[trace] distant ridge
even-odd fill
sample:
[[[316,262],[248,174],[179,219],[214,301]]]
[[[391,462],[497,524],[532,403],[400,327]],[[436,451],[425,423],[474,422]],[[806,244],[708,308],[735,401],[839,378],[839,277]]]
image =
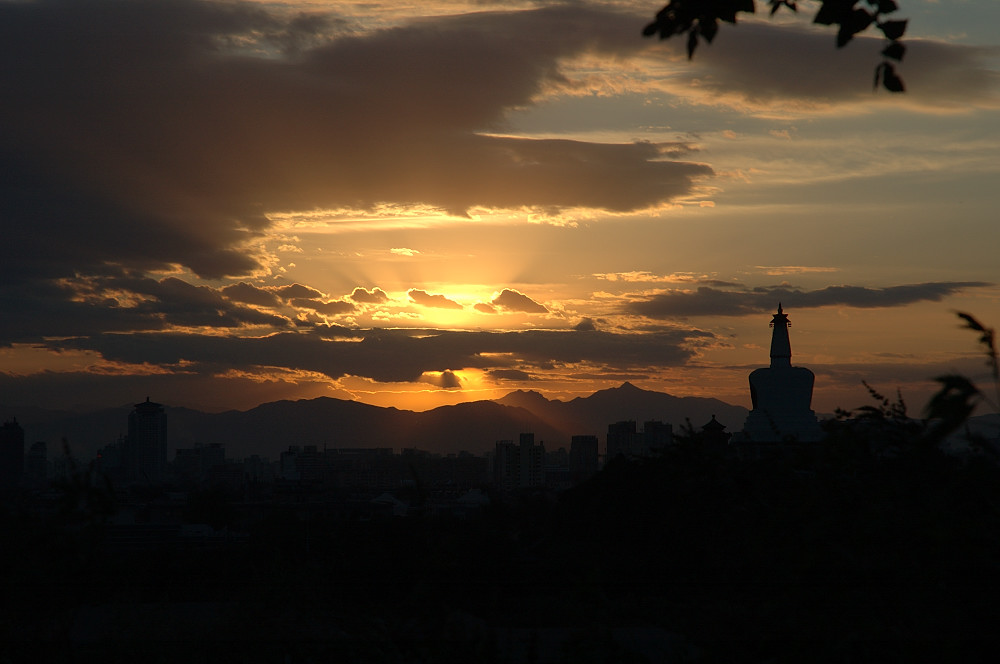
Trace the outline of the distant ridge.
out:
[[[640,428],[645,421],[656,420],[672,424],[677,432],[689,420],[697,430],[714,416],[732,432],[740,430],[747,415],[747,409],[712,398],[692,397],[676,397],[666,393],[644,390],[626,381],[621,386],[598,391],[587,397],[579,397],[566,402],[548,399],[536,392],[519,390],[496,401],[508,405],[516,405],[532,412],[541,419],[559,428],[575,427],[570,435],[584,433],[599,435],[603,441],[608,424],[624,420],[634,420]]]
[[[714,415],[733,432],[740,429],[748,411],[715,399],[691,397],[680,398],[626,384],[566,402],[548,399],[536,391],[515,391],[495,401],[475,401],[418,412],[382,407],[327,397],[265,403],[246,411],[207,413],[187,408],[167,406],[170,458],[177,447],[189,447],[197,443],[224,443],[229,458],[242,458],[256,453],[274,460],[290,445],[315,445],[319,447],[416,448],[437,453],[471,452],[478,455],[493,449],[496,440],[516,439],[519,433],[531,432],[550,449],[568,448],[572,435],[595,435],[604,441],[608,424],[623,420],[636,420],[641,428],[643,421],[658,420],[671,423],[678,431],[687,417],[698,428]],[[127,430],[128,405],[80,414],[34,408],[21,410],[0,406],[0,411],[18,418],[26,433],[26,442],[47,441],[50,459],[61,454],[60,438],[66,438],[78,459],[90,460],[102,446],[112,443]]]

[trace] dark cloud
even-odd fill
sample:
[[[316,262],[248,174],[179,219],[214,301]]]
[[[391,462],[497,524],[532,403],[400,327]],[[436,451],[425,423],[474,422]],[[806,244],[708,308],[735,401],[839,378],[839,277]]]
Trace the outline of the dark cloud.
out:
[[[239,327],[246,324],[279,327],[286,327],[289,322],[286,318],[233,304],[222,297],[219,291],[207,286],[195,286],[179,278],[169,277],[159,280],[133,276],[109,280],[100,285],[107,291],[121,289],[135,296],[144,296],[152,299],[144,299],[130,306],[120,303],[119,307],[140,315],[158,316],[171,325],[182,326]],[[123,299],[128,301],[127,293]]]
[[[276,288],[274,290],[278,295],[287,300],[296,299],[316,299],[324,296],[321,292],[313,288],[296,283],[289,285]]]
[[[360,287],[356,287],[350,296],[351,299],[358,303],[379,304],[385,303],[389,300],[388,295],[381,289],[376,287],[370,290]]]
[[[312,327],[310,330],[321,338],[335,340],[341,339],[354,340],[359,340],[365,338],[369,332],[367,330],[326,323],[319,323]]]
[[[99,352],[105,359],[131,364],[145,364],[212,374],[232,368],[251,371],[266,367],[321,373],[333,378],[354,375],[382,382],[417,381],[426,372],[440,372],[464,368],[525,370],[582,363],[625,369],[684,365],[693,355],[692,346],[712,337],[710,333],[695,330],[677,329],[643,334],[578,331],[471,332],[426,330],[379,330],[349,331],[345,329],[324,327],[317,333],[286,332],[259,337],[232,337],[164,332],[141,334],[112,334],[50,342],[51,347]]]
[[[489,376],[494,379],[501,380],[509,380],[513,381],[524,382],[532,380],[532,376],[527,372],[514,369],[496,369],[488,372]]]
[[[542,305],[523,294],[515,290],[505,288],[500,294],[491,301],[491,304],[502,309],[509,311],[528,313],[548,313],[548,310]]]
[[[575,6],[430,18],[374,33],[349,33],[329,14],[295,14],[266,5],[185,0],[149,0],[141,4],[110,0],[39,0],[0,4],[0,202],[5,244],[12,248],[0,263],[0,302],[5,303],[0,344],[47,335],[166,329],[173,325],[289,325],[286,320],[237,305],[276,306],[266,291],[244,282],[215,293],[167,281],[132,291],[143,295],[137,304],[94,292],[84,300],[68,282],[99,278],[116,268],[133,275],[191,272],[208,281],[266,271],[269,261],[256,253],[270,212],[415,203],[463,213],[472,206],[554,210],[571,205],[634,211],[689,193],[696,179],[712,174],[706,165],[681,161],[693,153],[688,144],[599,144],[582,141],[517,139],[482,133],[501,125],[508,110],[527,106],[549,82],[564,82],[558,69],[563,59],[590,53],[627,56],[649,46],[636,36],[636,17]],[[268,290],[284,300],[312,300],[314,310],[348,312],[346,303],[328,303],[318,290],[296,284]],[[385,293],[355,289],[353,302],[376,300]]]
[[[267,377],[218,373],[208,374],[179,370],[173,371],[127,374],[108,372],[43,372],[27,375],[16,375],[0,372],[0,393],[4,394],[3,405],[19,407],[71,405],[75,408],[100,409],[113,405],[133,403],[151,394],[154,400],[171,405],[185,405],[205,410],[245,409],[260,403],[282,399],[300,399],[304,393],[317,395],[330,393],[327,382],[313,382],[301,377],[292,382],[284,376]],[[80,441],[70,440],[74,448]],[[103,439],[102,445],[113,441]]]
[[[443,389],[461,389],[461,381],[453,371],[447,370],[438,374],[424,375],[419,382],[430,384]]]
[[[463,309],[462,305],[439,294],[430,294],[425,291],[418,289],[410,289],[407,293],[413,302],[426,307],[459,310]]]
[[[813,291],[804,291],[783,286],[763,287],[745,291],[726,291],[702,286],[693,292],[677,290],[661,293],[644,300],[630,302],[625,308],[627,312],[653,318],[663,318],[697,316],[744,316],[773,311],[780,301],[788,309],[813,308],[827,306],[841,306],[861,308],[874,308],[902,306],[922,301],[940,301],[946,297],[967,289],[991,286],[989,282],[933,282],[878,288],[851,286],[832,286]]]
[[[489,304],[480,302],[475,304],[474,307],[475,310],[485,314],[497,314],[497,309],[493,306]]]
[[[723,25],[711,46],[699,48],[686,71],[677,72],[677,80],[696,82],[700,90],[715,95],[736,95],[755,103],[780,103],[797,100],[828,102],[854,100],[871,101],[870,80],[876,65],[882,61],[879,53],[885,46],[884,40],[874,36],[858,36],[843,50],[834,47],[835,32],[826,30],[803,30],[798,26],[781,26],[771,23],[745,23],[737,29]],[[980,104],[995,105],[998,91],[996,79],[987,63],[992,54],[988,49],[916,39],[906,39],[906,60],[896,67],[907,83],[908,96],[894,100],[907,104],[966,108]],[[670,47],[680,53],[685,46],[681,38],[670,41]]]
[[[294,298],[289,301],[290,305],[299,308],[306,308],[325,315],[339,315],[352,313],[357,309],[351,302],[335,301],[324,302],[320,300],[303,298]]]
[[[274,293],[245,282],[240,282],[222,288],[220,292],[227,298],[232,301],[263,306],[277,306],[281,303]]]
[[[174,277],[157,280],[132,273],[117,271],[56,285],[48,282],[41,282],[30,287],[24,284],[0,288],[0,308],[5,313],[0,318],[0,345],[21,342],[39,341],[52,336],[83,336],[111,332],[142,332],[179,327],[199,327],[238,328],[246,326],[262,326],[280,329],[289,327],[288,318],[232,303],[213,288],[194,285]]]
[[[477,133],[501,122],[507,109],[528,105],[546,82],[560,80],[560,59],[589,52],[626,56],[648,46],[635,36],[636,16],[572,7],[438,17],[364,35],[322,35],[328,17],[271,12],[263,5],[175,0],[149,0],[141,5],[113,0],[41,0],[0,6],[0,77],[0,169],[4,173],[0,209],[13,234],[4,239],[24,248],[16,262],[4,262],[3,274],[65,275],[71,262],[78,272],[111,262],[146,271],[182,265],[207,278],[244,275],[260,266],[246,245],[267,224],[266,211],[400,203],[423,203],[458,212],[471,206],[552,208],[587,205],[613,210],[641,209],[689,192],[694,179],[711,174],[707,166],[668,160],[690,154],[685,145],[611,144],[495,137]]]
[[[608,371],[603,373],[587,372],[579,372],[570,374],[570,378],[581,381],[606,381],[623,382],[643,380],[650,378],[649,374],[637,373],[621,373]]]

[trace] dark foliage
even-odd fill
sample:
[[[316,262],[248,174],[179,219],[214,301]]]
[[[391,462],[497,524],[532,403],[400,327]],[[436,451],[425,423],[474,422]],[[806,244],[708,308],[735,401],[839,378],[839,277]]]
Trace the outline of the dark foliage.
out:
[[[845,46],[857,35],[874,25],[888,43],[882,51],[883,59],[875,69],[874,88],[881,86],[892,92],[903,92],[906,86],[896,72],[894,63],[901,62],[905,54],[905,47],[901,41],[907,26],[907,20],[891,20],[886,17],[899,9],[894,0],[822,0],[820,7],[813,19],[814,23],[837,27],[836,44],[838,48]],[[720,21],[736,24],[738,13],[756,13],[756,0],[671,0],[642,31],[644,36],[656,35],[663,39],[687,34],[687,57],[692,58],[701,38],[710,44],[718,33]],[[783,7],[797,12],[797,3],[793,0],[767,0],[771,16]]]
[[[274,505],[247,525],[247,539],[221,547],[114,550],[70,527],[60,518],[28,518],[9,505],[0,515],[7,539],[0,558],[5,599],[0,640],[25,646],[35,659],[23,659],[10,649],[7,661],[38,661],[35,644],[45,642],[63,659],[94,654],[115,657],[153,656],[152,661],[195,657],[194,662],[238,657],[241,661],[528,661],[556,632],[562,642],[562,659],[538,661],[652,661],[621,635],[636,629],[685,644],[672,661],[914,661],[973,661],[994,636],[994,599],[1000,586],[1000,469],[989,457],[951,457],[915,434],[902,402],[881,399],[868,418],[880,426],[839,430],[827,441],[760,461],[739,459],[705,450],[693,436],[656,458],[636,461],[615,460],[593,479],[558,497],[530,493],[465,520],[424,515],[363,520],[330,512],[321,505]],[[187,508],[230,517],[220,492],[194,496]],[[81,640],[80,629],[95,614],[114,622],[97,641]],[[510,648],[515,633],[523,634],[521,660]]]

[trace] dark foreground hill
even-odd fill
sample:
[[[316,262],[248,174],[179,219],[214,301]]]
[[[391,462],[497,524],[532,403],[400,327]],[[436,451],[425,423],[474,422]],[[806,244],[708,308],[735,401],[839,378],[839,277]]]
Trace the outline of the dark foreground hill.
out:
[[[551,450],[569,446],[572,435],[595,435],[603,440],[609,423],[623,420],[671,422],[678,430],[688,418],[698,428],[714,415],[732,431],[740,429],[747,410],[713,399],[675,397],[665,393],[643,390],[628,384],[567,402],[552,401],[535,392],[514,392],[497,401],[478,401],[417,412],[368,405],[358,402],[327,398],[266,403],[250,410],[207,413],[185,408],[167,406],[170,456],[177,447],[189,447],[197,443],[220,443],[226,446],[228,455],[235,458],[256,454],[273,458],[290,445],[311,445],[344,448],[417,448],[438,453],[452,453],[464,450],[479,454],[491,449],[497,440],[514,439],[522,432],[531,432]],[[25,429],[27,445],[37,440],[48,442],[50,458],[60,452],[60,440],[66,437],[75,456],[90,459],[98,450],[126,433],[130,404],[84,414],[36,410],[17,417]]]

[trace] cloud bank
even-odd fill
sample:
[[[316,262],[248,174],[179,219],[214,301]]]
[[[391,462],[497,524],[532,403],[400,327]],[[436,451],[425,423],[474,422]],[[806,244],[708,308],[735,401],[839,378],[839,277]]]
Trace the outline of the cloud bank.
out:
[[[252,242],[268,225],[267,212],[348,207],[371,208],[384,202],[423,204],[463,215],[470,207],[554,209],[583,206],[623,212],[657,206],[689,193],[695,181],[712,173],[707,165],[664,158],[666,147],[646,143],[608,144],[495,136],[484,132],[501,124],[507,110],[526,105],[549,83],[560,79],[559,61],[588,53],[624,57],[646,46],[634,33],[634,16],[577,8],[562,7],[435,18],[365,34],[317,36],[326,23],[268,11],[265,6],[180,0],[151,0],[140,5],[112,0],[41,0],[0,4],[0,59],[12,65],[0,69],[0,170],[9,175],[0,186],[0,209],[21,252],[1,268],[5,280],[61,276],[114,263],[136,270],[171,270],[180,265],[205,278],[248,275],[263,268]],[[691,149],[681,144],[668,147],[671,154],[686,155]]]
[[[628,303],[625,307],[626,312],[656,319],[695,316],[747,316],[774,311],[780,301],[787,308],[799,309],[835,306],[866,308],[897,307],[923,301],[940,301],[944,298],[968,289],[989,287],[994,284],[986,282],[931,282],[879,288],[871,288],[855,286],[833,286],[811,291],[805,291],[784,286],[761,287],[750,290],[724,290],[708,287],[701,287],[693,291],[671,290]]]

